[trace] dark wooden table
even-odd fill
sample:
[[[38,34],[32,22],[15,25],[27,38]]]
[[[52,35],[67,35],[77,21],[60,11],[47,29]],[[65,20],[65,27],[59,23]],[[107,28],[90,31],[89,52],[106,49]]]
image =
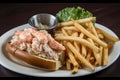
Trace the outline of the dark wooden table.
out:
[[[0,36],[6,32],[7,31],[11,29],[20,25],[25,24],[29,21],[28,20],[32,15],[40,13],[49,13],[54,15],[60,10],[63,8],[68,7],[79,6],[83,7],[87,10],[93,13],[97,18],[97,23],[99,23],[107,27],[113,31],[120,37],[120,4],[118,3],[85,3],[52,3],[5,3],[1,3],[0,6]],[[92,74],[85,77],[88,77],[119,77],[120,75],[120,58],[118,58],[113,64],[106,69],[103,70],[94,74]],[[20,74],[9,70],[0,65],[0,77],[26,77],[26,75]]]

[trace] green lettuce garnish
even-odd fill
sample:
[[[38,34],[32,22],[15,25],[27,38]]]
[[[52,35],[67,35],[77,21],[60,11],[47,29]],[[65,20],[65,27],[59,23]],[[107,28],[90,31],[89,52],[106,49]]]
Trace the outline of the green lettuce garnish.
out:
[[[56,15],[57,18],[59,22],[66,22],[71,20],[69,19],[73,19],[76,20],[86,18],[91,17],[94,15],[92,13],[88,11],[83,8],[78,6],[79,7],[74,8],[76,7],[67,7],[59,11]]]

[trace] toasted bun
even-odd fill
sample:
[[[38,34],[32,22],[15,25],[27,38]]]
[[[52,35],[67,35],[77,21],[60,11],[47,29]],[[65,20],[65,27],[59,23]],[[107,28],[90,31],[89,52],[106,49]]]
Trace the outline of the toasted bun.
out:
[[[58,70],[61,66],[62,68],[62,62],[61,61],[51,60],[40,57],[35,56],[28,53],[19,49],[18,49],[10,44],[11,43],[7,43],[6,46],[6,48],[5,48],[9,55],[10,55],[10,59],[11,58],[14,60],[18,59],[17,60],[17,62],[21,63],[19,62],[23,61],[22,65],[25,61],[25,63],[32,65],[30,66],[35,66],[35,67],[47,69],[52,70]]]

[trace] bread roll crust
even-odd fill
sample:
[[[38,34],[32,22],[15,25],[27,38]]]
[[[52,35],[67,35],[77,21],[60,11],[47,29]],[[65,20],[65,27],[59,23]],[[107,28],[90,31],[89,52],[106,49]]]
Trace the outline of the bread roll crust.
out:
[[[32,55],[25,51],[23,51],[15,47],[9,43],[6,43],[6,48],[5,48],[8,53],[9,54],[13,56],[19,60],[21,60],[31,65],[39,68],[43,68],[51,70],[56,70],[60,68],[62,64],[61,63],[60,61],[51,60],[40,57],[39,57]]]

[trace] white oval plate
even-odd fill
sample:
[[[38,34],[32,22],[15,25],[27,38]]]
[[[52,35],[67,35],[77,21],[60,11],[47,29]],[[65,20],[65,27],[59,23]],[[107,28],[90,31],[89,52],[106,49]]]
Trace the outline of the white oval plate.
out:
[[[111,52],[109,56],[109,62],[107,66],[103,67],[96,67],[94,72],[91,71],[86,69],[80,69],[77,74],[73,75],[72,73],[71,75],[71,71],[63,70],[52,71],[48,71],[40,69],[36,69],[34,68],[28,67],[18,64],[14,62],[8,58],[7,53],[5,50],[5,45],[6,41],[9,41],[11,35],[12,36],[16,30],[24,30],[22,29],[27,28],[31,26],[29,24],[25,24],[20,26],[19,26],[10,30],[3,34],[0,38],[0,64],[4,67],[12,71],[22,74],[31,76],[42,77],[68,77],[79,76],[83,76],[95,73],[102,70],[106,68],[112,64],[118,59],[120,52],[119,45],[120,47],[120,41],[115,43]],[[107,32],[116,37],[118,36],[112,31],[106,27],[97,23],[95,25],[101,29]]]

